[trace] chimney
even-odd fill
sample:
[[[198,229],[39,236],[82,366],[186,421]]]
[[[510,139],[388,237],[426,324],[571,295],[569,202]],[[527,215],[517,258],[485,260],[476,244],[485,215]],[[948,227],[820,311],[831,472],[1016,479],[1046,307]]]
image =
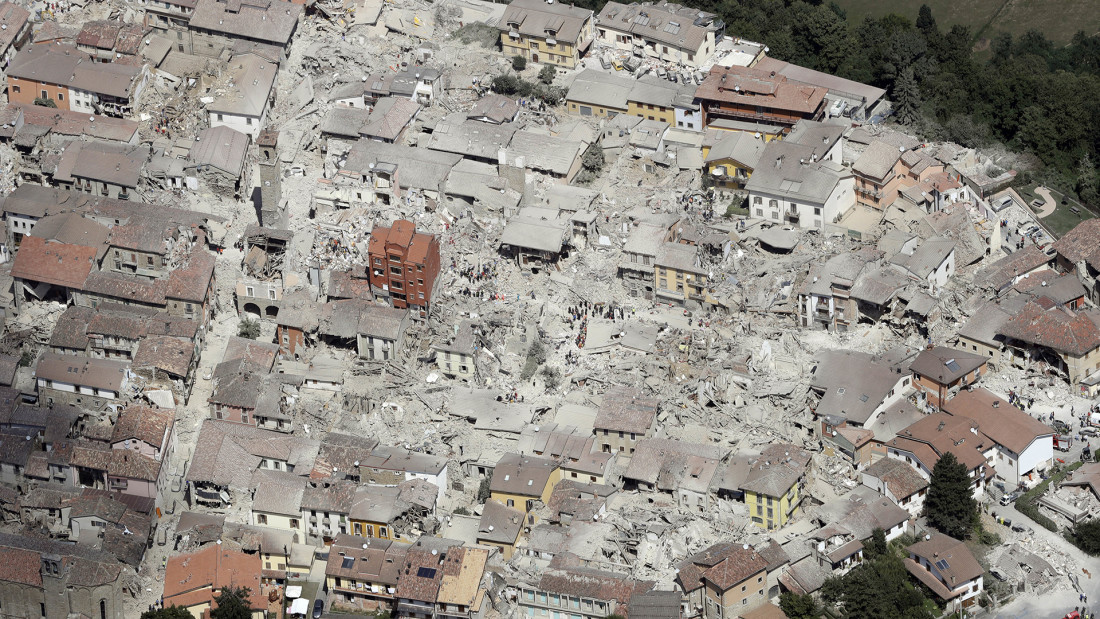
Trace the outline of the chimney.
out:
[[[992,404],[993,408],[999,408],[999,400],[995,400]]]

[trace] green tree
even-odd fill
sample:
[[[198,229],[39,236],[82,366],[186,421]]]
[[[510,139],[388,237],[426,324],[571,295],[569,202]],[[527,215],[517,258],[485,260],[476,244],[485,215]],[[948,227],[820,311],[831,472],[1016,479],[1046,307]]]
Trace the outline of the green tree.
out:
[[[480,482],[476,498],[479,503],[484,503],[491,495],[491,483],[493,474],[491,470]]]
[[[939,32],[935,18],[933,17],[931,8],[926,4],[922,4],[919,9],[917,19],[915,23],[916,27],[926,38],[931,39],[938,36]]]
[[[1100,520],[1094,519],[1077,524],[1067,533],[1067,538],[1079,548],[1092,556],[1100,554]]]
[[[38,97],[33,100],[33,105],[53,108],[57,108],[56,103],[52,99],[44,97]]]
[[[885,554],[888,550],[884,529],[877,527],[872,530],[872,536],[865,545],[864,550],[865,559],[873,560]]]
[[[539,71],[538,78],[543,84],[548,85],[552,84],[557,74],[556,69],[551,65],[547,64]]]
[[[908,573],[899,557],[890,552],[873,561],[865,561],[840,578],[828,579],[822,589],[822,598],[835,600],[834,602],[848,619],[880,619],[884,617],[911,619],[934,619],[925,604],[926,598],[909,580]]]
[[[145,612],[141,614],[140,619],[193,619],[192,615],[185,608],[173,605],[166,608],[162,608]]]
[[[790,592],[785,592],[780,595],[779,605],[786,616],[790,619],[817,619],[821,614],[821,610],[817,602],[812,595],[806,594],[798,594]]]
[[[254,340],[258,338],[260,334],[260,324],[257,319],[243,318],[240,322],[238,328],[238,336],[241,337]]]
[[[923,510],[923,514],[930,526],[943,533],[959,539],[965,539],[970,537],[978,517],[978,507],[972,493],[971,483],[966,466],[959,462],[952,452],[947,452],[940,457],[933,469]]]
[[[1096,169],[1087,151],[1082,157],[1078,165],[1077,173],[1078,177],[1077,182],[1077,189],[1080,199],[1085,203],[1091,205],[1100,205],[1100,195],[1098,195],[1098,182]]]
[[[921,96],[915,80],[912,68],[905,68],[900,75],[894,86],[895,114],[898,123],[907,126],[914,126],[918,121],[920,117]]]
[[[249,602],[250,588],[244,587],[230,588],[226,587],[214,598],[217,608],[211,612],[212,619],[251,619],[251,611]]]
[[[522,71],[526,68],[527,64],[526,58],[521,55],[516,54],[512,59],[512,66],[514,70],[518,71]]]
[[[605,160],[602,148],[597,144],[593,142],[582,155],[582,168],[576,178],[577,184],[588,184],[597,179],[605,164]]]

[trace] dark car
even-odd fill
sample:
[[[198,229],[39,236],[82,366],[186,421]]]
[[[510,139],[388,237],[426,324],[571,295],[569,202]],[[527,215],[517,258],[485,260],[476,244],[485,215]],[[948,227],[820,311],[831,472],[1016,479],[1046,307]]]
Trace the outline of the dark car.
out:
[[[322,615],[324,611],[324,601],[321,599],[316,599],[314,605],[312,615],[312,619],[319,619]]]

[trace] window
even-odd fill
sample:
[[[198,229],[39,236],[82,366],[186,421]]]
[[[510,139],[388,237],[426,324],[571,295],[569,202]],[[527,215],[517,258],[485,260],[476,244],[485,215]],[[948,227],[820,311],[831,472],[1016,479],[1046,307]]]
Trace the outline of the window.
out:
[[[260,524],[267,524],[267,516],[263,514],[258,514],[257,517],[257,523]]]
[[[269,299],[274,300],[276,299],[276,291],[273,289],[269,289],[268,292]]]
[[[41,90],[41,98],[46,99],[48,99],[48,91],[46,90]]]
[[[255,294],[254,287],[250,286],[246,286],[246,296],[251,296],[249,297],[255,296]]]
[[[224,117],[223,114],[219,114],[221,113],[217,114],[217,121],[224,121]]]
[[[299,528],[299,520],[297,519],[290,519],[290,527],[293,528]]]
[[[251,126],[253,123],[253,119],[251,118],[246,118],[246,125]]]
[[[57,100],[60,101],[64,101],[64,94],[59,92],[58,94],[57,92]]]
[[[20,93],[21,91],[21,89],[19,85],[13,85],[12,88],[13,93]]]

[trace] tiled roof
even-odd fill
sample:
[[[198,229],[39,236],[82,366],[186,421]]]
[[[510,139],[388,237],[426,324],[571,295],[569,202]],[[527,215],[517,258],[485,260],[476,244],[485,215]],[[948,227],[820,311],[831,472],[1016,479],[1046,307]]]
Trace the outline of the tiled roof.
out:
[[[267,610],[267,601],[260,594],[260,582],[261,562],[259,553],[246,553],[230,549],[225,544],[215,544],[193,553],[177,555],[168,559],[164,579],[163,597],[166,605],[193,606],[202,603],[212,603],[213,597],[222,587],[231,586],[249,587],[249,608]]]
[[[1087,262],[1094,267],[1100,266],[1100,219],[1091,218],[1083,221],[1055,242],[1052,246],[1058,254],[1071,264],[1075,264],[1083,260]]]
[[[727,68],[716,64],[696,91],[696,97],[700,99],[744,104],[755,107],[759,106],[801,113],[811,113],[819,108],[827,92],[825,88],[804,85],[789,81],[783,75],[773,75],[766,71],[736,66]]]
[[[114,426],[112,437],[112,442],[118,442],[130,439],[138,439],[159,449],[166,433],[174,426],[174,411],[139,405],[130,405],[121,411]]]
[[[981,432],[997,443],[1007,448],[1016,454],[1022,454],[1034,441],[1047,436],[1048,445],[1054,433],[1053,429],[983,388],[979,388],[972,391],[963,390],[943,405],[943,409],[946,413],[971,419],[977,422]]]
[[[11,277],[36,282],[43,282],[77,290],[81,289],[91,272],[97,248],[55,242],[32,236],[25,236],[18,250],[11,271]]]
[[[742,484],[742,490],[773,497],[781,497],[801,478],[806,474],[811,462],[811,454],[802,448],[788,444],[774,444],[767,447],[752,466],[746,479]]]
[[[214,275],[215,259],[197,243],[187,263],[173,270],[170,275],[165,293],[166,298],[177,299],[198,303],[202,303],[206,301],[209,286]]]
[[[942,385],[947,385],[985,365],[988,360],[983,356],[942,346],[938,346],[934,348],[922,351],[910,365],[910,370],[915,373],[931,379]]]
[[[418,548],[411,548],[406,554],[404,564],[398,578],[397,587],[397,593],[400,597],[422,602],[435,603],[443,574],[442,565],[442,557],[440,553]]]
[[[1032,300],[1023,309],[1001,327],[1000,333],[1008,337],[1031,344],[1048,347],[1058,352],[1078,356],[1083,355],[1100,347],[1100,312],[1090,309],[1075,311],[1059,306],[1045,307],[1038,302]]]
[[[630,597],[636,593],[643,593],[652,590],[655,584],[653,581],[636,581],[625,575],[588,568],[575,568],[553,569],[545,571],[539,581],[539,590],[606,601],[614,601],[624,607],[628,604]]]
[[[558,468],[558,464],[551,459],[523,456],[514,453],[504,455],[496,465],[491,483],[491,491],[523,496],[540,497],[551,476]]]
[[[928,486],[928,481],[919,475],[913,467],[900,460],[893,458],[882,458],[863,470],[864,474],[880,479],[886,483],[887,488],[896,498],[900,500],[913,495]]]

